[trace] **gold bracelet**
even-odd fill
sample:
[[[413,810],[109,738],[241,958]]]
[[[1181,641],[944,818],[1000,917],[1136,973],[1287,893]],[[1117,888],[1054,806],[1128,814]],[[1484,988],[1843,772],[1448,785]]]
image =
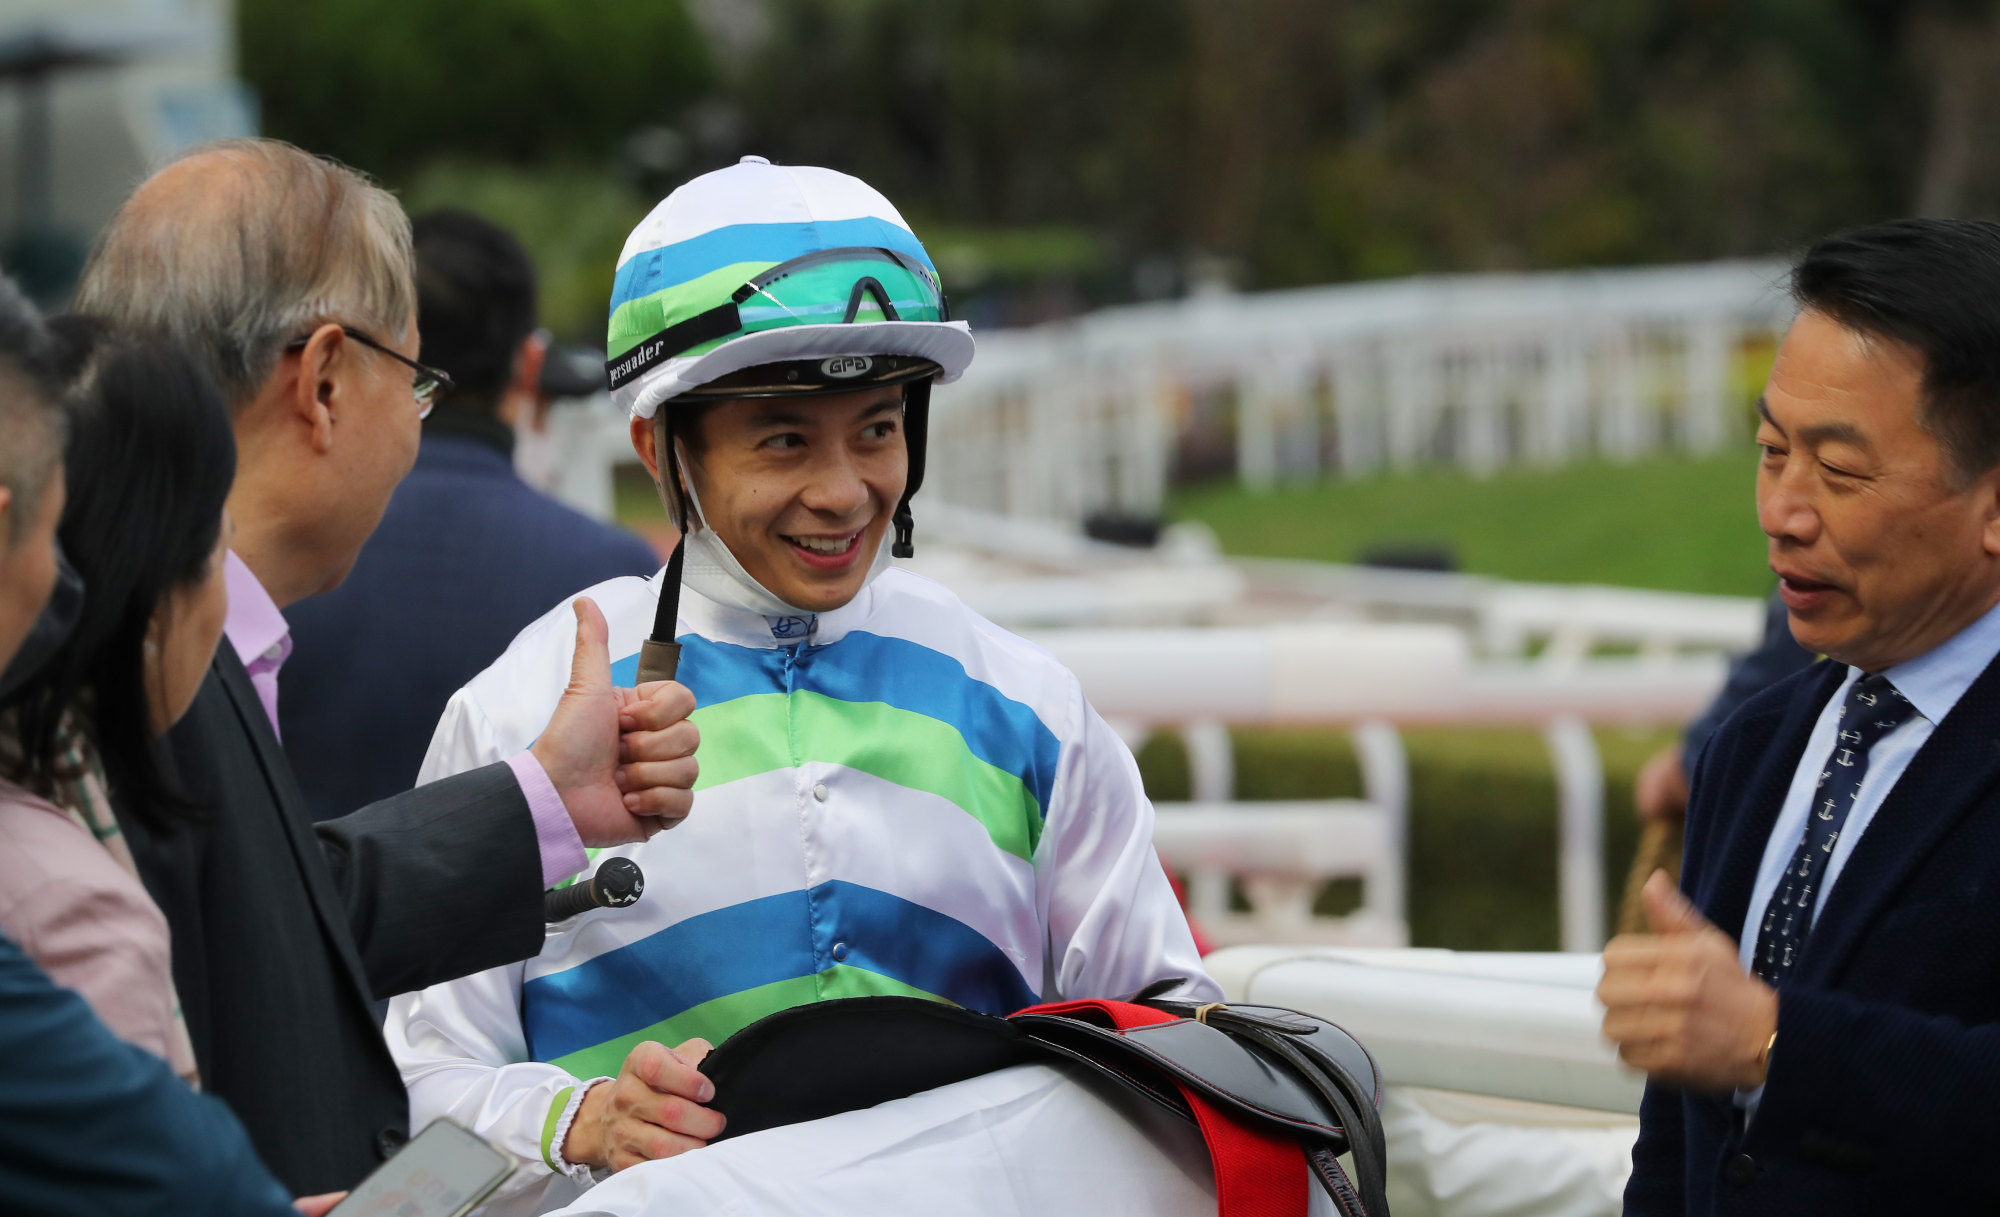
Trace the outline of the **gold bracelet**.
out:
[[[1768,1074],[1768,1063],[1770,1054],[1775,1044],[1778,1033],[1774,1030],[1766,1042],[1756,1055],[1755,1064],[1761,1073]]]

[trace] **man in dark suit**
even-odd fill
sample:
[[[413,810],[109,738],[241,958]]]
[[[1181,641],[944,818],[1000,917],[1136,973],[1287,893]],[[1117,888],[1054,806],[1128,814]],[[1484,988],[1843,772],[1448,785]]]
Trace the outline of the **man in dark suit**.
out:
[[[635,693],[610,687],[602,614],[580,600],[577,657],[567,699],[529,751],[314,827],[276,736],[276,676],[290,650],[281,607],[338,585],[416,454],[420,420],[441,377],[420,365],[407,220],[393,198],[353,172],[274,141],[242,140],[201,147],[149,178],[114,216],[85,269],[78,308],[181,343],[207,360],[232,405],[238,450],[226,639],[193,706],[166,741],[180,778],[210,817],[196,830],[157,837],[125,823],[143,878],[169,920],[176,980],[205,1087],[236,1109],[264,1161],[293,1193],[349,1188],[408,1138],[406,1097],[370,1001],[533,955],[543,942],[542,890],[585,865],[584,846],[640,839],[688,810],[693,775],[692,697],[669,681]]]
[[[1653,934],[1620,936],[1605,951],[1604,1032],[1649,1079],[1625,1210],[1631,1214],[1992,1212],[2000,1198],[1982,1142],[2000,1080],[2000,764],[2000,275],[2000,223],[1912,219],[1822,239],[1794,269],[1793,290],[1800,307],[1759,405],[1757,508],[1794,637],[1827,659],[1751,698],[1710,740],[1695,767],[1681,895],[1657,874],[1644,895]]]
[[[295,650],[281,672],[279,704],[284,745],[316,819],[326,819],[408,788],[416,777],[448,698],[499,656],[519,631],[575,591],[621,575],[653,573],[660,565],[652,549],[628,532],[599,523],[527,486],[512,465],[515,429],[535,411],[547,342],[536,331],[535,275],[526,253],[507,232],[466,212],[442,211],[418,218],[413,227],[422,362],[444,369],[454,380],[425,421],[418,458],[341,586],[286,608]]]

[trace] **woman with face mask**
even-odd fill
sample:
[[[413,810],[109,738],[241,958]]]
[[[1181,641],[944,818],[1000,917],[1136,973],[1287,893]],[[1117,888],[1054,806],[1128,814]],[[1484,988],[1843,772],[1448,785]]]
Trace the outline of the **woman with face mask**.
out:
[[[234,473],[235,447],[227,408],[200,368],[178,349],[126,341],[86,318],[56,320],[71,404],[65,475],[69,491],[58,540],[82,584],[81,604],[45,614],[44,635],[68,625],[67,636],[29,673],[11,665],[0,713],[0,930],[17,942],[58,982],[79,992],[118,1035],[161,1056],[192,1082],[196,1068],[172,979],[167,923],[138,879],[111,807],[113,798],[142,823],[162,829],[201,812],[168,773],[158,738],[187,711],[209,665],[227,614],[222,562],[229,531],[224,506]]]

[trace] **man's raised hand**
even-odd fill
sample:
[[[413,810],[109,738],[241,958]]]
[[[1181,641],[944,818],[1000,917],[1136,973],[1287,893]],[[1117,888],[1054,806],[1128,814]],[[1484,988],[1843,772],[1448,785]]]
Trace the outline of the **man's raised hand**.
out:
[[[562,1145],[562,1155],[570,1163],[619,1171],[642,1162],[669,1157],[700,1147],[723,1131],[724,1116],[701,1105],[713,1099],[714,1084],[696,1069],[711,1047],[706,1041],[695,1038],[671,1050],[656,1042],[642,1042],[629,1053],[615,1080],[599,1083],[586,1092]]]
[[[1602,1034],[1617,1044],[1622,1060],[1659,1081],[1713,1092],[1755,1088],[1765,1080],[1763,1053],[1777,1024],[1777,991],[1741,970],[1736,942],[1704,918],[1661,870],[1649,879],[1642,895],[1652,933],[1620,935],[1607,945],[1597,997],[1606,1007]]]
[[[699,730],[685,719],[694,708],[693,694],[676,682],[655,682],[636,690],[614,688],[610,679],[607,624],[597,605],[587,597],[573,602],[578,624],[571,678],[546,728],[531,750],[560,795],[584,845],[597,848],[639,841],[685,817],[691,808]]]

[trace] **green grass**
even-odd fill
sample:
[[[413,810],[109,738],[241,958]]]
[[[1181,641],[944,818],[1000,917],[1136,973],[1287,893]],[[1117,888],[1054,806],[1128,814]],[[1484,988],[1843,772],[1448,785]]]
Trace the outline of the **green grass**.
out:
[[[1482,480],[1452,472],[1424,472],[1282,487],[1260,493],[1229,485],[1180,489],[1169,498],[1169,517],[1202,521],[1214,529],[1226,553],[1353,563],[1371,546],[1415,543],[1448,545],[1465,571],[1519,580],[1600,583],[1684,591],[1763,596],[1771,584],[1753,504],[1754,451],[1746,444],[1742,452],[1707,458],[1665,457],[1625,465],[1596,461],[1556,469],[1507,471]]]

